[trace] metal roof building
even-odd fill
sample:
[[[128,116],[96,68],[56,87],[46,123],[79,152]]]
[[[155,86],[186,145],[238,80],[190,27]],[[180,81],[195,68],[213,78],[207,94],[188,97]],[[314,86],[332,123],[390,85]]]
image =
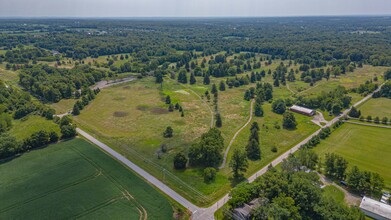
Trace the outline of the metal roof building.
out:
[[[380,220],[390,220],[391,218],[391,206],[387,204],[382,203],[373,199],[367,197],[363,197],[363,198],[360,205],[360,209],[368,216],[375,219]]]
[[[294,105],[289,108],[291,111],[295,112],[309,116],[312,116],[316,114],[315,110],[314,110],[307,108],[295,105]]]

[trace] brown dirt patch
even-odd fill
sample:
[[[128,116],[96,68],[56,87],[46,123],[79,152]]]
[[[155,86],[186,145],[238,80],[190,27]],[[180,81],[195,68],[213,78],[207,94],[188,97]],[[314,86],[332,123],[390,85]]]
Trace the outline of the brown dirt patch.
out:
[[[118,111],[116,112],[114,112],[113,115],[115,117],[125,117],[130,114],[128,112],[124,112]]]
[[[167,114],[168,112],[168,110],[166,109],[161,108],[157,107],[153,108],[151,110],[152,115],[153,114]]]
[[[138,110],[142,111],[146,111],[150,108],[149,107],[144,105],[140,105],[135,108]]]

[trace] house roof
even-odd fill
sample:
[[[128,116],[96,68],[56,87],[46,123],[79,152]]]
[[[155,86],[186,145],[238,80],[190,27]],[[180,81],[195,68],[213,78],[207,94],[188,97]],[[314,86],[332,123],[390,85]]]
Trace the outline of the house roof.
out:
[[[295,105],[292,106],[288,109],[301,112],[308,114],[312,114],[314,111],[314,110],[307,108]]]
[[[367,197],[363,197],[362,202],[361,200],[360,208],[364,210],[375,214],[383,217],[387,219],[391,219],[391,206],[380,202],[376,200]]]

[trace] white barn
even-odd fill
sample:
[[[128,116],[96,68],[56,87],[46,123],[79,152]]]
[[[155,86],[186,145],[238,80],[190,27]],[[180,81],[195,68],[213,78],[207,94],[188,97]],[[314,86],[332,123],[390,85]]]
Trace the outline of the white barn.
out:
[[[390,220],[391,218],[391,206],[387,204],[385,204],[370,198],[364,196],[362,200],[360,205],[360,209],[368,216],[377,220]]]
[[[307,108],[295,105],[294,105],[289,108],[289,109],[294,112],[302,114],[309,116],[312,116],[316,114],[315,110],[314,110]]]

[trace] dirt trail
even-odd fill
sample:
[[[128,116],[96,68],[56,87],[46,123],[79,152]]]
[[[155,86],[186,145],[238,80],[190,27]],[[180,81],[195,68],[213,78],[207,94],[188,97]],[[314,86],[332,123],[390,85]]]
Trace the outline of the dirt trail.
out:
[[[221,169],[225,167],[228,154],[233,143],[236,139],[237,135],[251,122],[253,115],[253,105],[255,101],[254,98],[251,102],[250,111],[250,115],[248,120],[234,135],[226,149],[224,155],[223,161],[219,169]]]
[[[344,199],[347,204],[351,205],[356,206],[360,204],[362,198],[359,196],[353,194],[348,191],[334,182],[323,175],[318,173],[317,174],[319,175],[321,182],[325,185],[330,185],[334,186],[343,192],[345,196]]]

